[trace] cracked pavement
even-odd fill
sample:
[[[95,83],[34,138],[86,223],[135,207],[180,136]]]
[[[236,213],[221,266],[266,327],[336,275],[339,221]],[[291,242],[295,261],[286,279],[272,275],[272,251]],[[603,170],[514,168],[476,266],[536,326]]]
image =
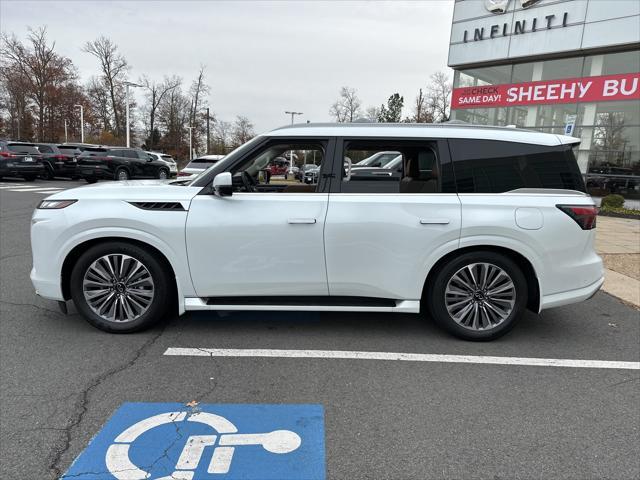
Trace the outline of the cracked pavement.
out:
[[[324,405],[327,477],[338,479],[391,478],[506,478],[631,479],[640,477],[640,373],[636,371],[307,359],[255,358],[171,357],[161,355],[168,347],[322,349],[639,361],[640,357],[640,314],[602,292],[584,304],[548,311],[541,316],[527,315],[511,334],[493,343],[466,343],[452,338],[413,315],[237,312],[222,315],[201,313],[176,318],[147,332],[130,335],[109,335],[93,329],[70,308],[70,315],[62,315],[54,303],[35,297],[30,281],[29,218],[41,195],[4,191],[0,193],[0,479],[57,479],[123,402],[272,403],[318,403]]]

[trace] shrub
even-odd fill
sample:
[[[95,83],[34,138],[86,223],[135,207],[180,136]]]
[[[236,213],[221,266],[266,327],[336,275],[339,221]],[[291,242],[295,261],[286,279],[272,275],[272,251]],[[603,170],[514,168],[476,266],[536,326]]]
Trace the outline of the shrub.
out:
[[[611,194],[606,196],[602,199],[601,206],[604,208],[623,208],[625,199],[621,195],[615,194]]]

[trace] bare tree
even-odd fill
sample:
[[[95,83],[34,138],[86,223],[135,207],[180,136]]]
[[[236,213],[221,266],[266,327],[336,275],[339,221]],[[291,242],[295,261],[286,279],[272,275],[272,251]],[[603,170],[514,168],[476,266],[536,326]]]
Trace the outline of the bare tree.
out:
[[[364,113],[364,118],[368,121],[372,123],[376,123],[378,122],[378,118],[380,114],[380,109],[379,107],[371,106],[366,109]]]
[[[107,90],[111,102],[111,106],[115,129],[117,136],[122,136],[124,129],[121,119],[122,109],[122,83],[124,82],[129,66],[123,55],[119,53],[117,45],[106,37],[102,36],[93,41],[84,43],[83,51],[92,55],[99,60],[102,73],[102,79]]]
[[[232,132],[232,126],[230,122],[220,120],[215,122],[214,127],[214,140],[216,153],[221,154],[226,154],[230,147]]]
[[[54,51],[55,42],[48,44],[45,27],[41,27],[35,30],[29,29],[28,39],[30,44],[27,48],[13,35],[2,34],[0,48],[0,56],[7,65],[7,68],[20,72],[21,79],[25,82],[27,95],[35,103],[37,114],[37,138],[42,142],[45,138],[45,124],[48,113],[47,109],[55,89],[60,87],[69,81],[75,79],[75,73],[70,59],[59,55]]]
[[[193,143],[197,146],[201,144],[201,137],[205,132],[205,128],[206,114],[203,110],[206,106],[206,95],[210,92],[210,88],[205,81],[205,67],[201,65],[198,75],[190,87],[189,94],[191,98],[191,102],[189,118],[189,122],[190,126],[194,127],[193,132]]]
[[[353,122],[360,115],[361,105],[361,100],[358,98],[356,89],[351,87],[343,86],[340,91],[340,95],[336,102],[331,107],[329,111],[330,115],[336,119],[336,121],[341,123],[346,122]]]
[[[254,126],[247,117],[241,116],[237,116],[234,122],[232,130],[232,137],[234,146],[239,146],[245,143],[255,136]]]
[[[180,85],[181,81],[179,77],[174,76],[171,78],[165,77],[163,81],[160,83],[150,80],[147,76],[143,76],[141,82],[147,90],[149,121],[149,143],[146,147],[151,150],[154,146],[154,132],[156,127],[155,123],[157,111],[168,92],[172,91]]]
[[[427,110],[431,113],[433,122],[444,122],[449,120],[450,114],[450,105],[452,89],[452,85],[447,74],[443,72],[437,72],[431,75],[429,84],[427,88]]]

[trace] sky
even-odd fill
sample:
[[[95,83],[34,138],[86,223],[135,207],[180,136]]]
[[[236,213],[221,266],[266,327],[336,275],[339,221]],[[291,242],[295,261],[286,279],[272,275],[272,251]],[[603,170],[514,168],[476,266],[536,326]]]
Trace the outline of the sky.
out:
[[[426,85],[431,74],[437,71],[452,72],[446,65],[454,0],[392,1],[387,2],[337,1],[156,1],[52,1],[0,0],[0,29],[25,39],[28,27],[45,26],[59,53],[72,59],[78,70],[83,83],[98,72],[98,60],[81,50],[84,43],[101,35],[112,38],[131,66],[128,79],[135,82],[144,74],[159,81],[166,75],[179,75],[187,88],[196,76],[201,65],[205,65],[207,82],[210,86],[209,104],[218,119],[231,121],[238,115],[247,116],[254,124],[257,133],[290,123],[286,110],[304,112],[295,121],[330,122],[329,108],[337,98],[341,85],[356,88],[364,107],[378,106],[396,91],[405,97],[404,115],[411,114],[411,105],[419,88]],[[142,102],[142,93],[139,88],[135,97]]]

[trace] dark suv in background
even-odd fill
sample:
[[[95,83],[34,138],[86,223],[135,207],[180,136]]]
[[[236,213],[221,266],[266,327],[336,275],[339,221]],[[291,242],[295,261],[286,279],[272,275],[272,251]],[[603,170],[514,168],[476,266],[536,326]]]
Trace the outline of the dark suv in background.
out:
[[[43,176],[45,172],[40,153],[35,144],[29,143],[5,141],[0,140],[0,179],[4,177],[21,177],[28,181],[33,181],[38,176]]]
[[[166,162],[152,158],[143,150],[136,148],[110,147],[91,147],[84,149],[78,158],[79,175],[89,183],[94,183],[99,179],[112,180],[147,179],[152,178],[169,178],[169,167]]]
[[[42,162],[45,168],[44,174],[45,178],[50,180],[56,177],[65,177],[75,179],[79,178],[77,164],[77,156],[81,153],[76,147],[72,147],[48,143],[37,143],[36,146],[41,155]]]

